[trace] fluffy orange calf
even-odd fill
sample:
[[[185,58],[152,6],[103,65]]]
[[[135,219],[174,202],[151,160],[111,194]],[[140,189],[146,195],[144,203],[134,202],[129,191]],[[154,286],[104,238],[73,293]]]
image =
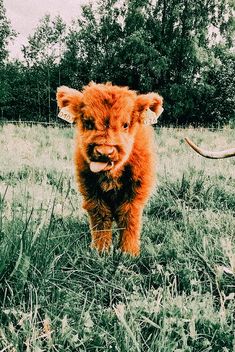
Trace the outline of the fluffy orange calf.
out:
[[[76,175],[79,188],[83,198],[83,207],[88,211],[92,236],[92,247],[100,251],[108,250],[112,242],[112,224],[114,220],[121,232],[120,243],[121,250],[134,256],[138,255],[140,251],[140,237],[142,213],[145,205],[149,197],[154,184],[156,167],[154,158],[155,152],[153,127],[144,124],[147,109],[151,109],[154,113],[159,113],[162,108],[162,99],[158,94],[152,93],[144,95],[139,95],[125,87],[114,86],[110,83],[104,84],[91,83],[84,88],[82,92],[62,86],[57,90],[57,100],[60,109],[65,108],[75,121],[77,130],[75,156]]]

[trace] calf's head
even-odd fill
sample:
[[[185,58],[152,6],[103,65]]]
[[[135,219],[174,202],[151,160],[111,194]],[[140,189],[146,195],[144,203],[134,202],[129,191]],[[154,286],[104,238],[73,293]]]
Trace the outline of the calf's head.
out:
[[[63,86],[57,89],[57,101],[60,109],[66,108],[67,112],[72,116],[72,120],[76,123],[78,131],[78,142],[82,153],[92,172],[98,172],[114,170],[122,166],[127,160],[132,150],[137,132],[139,128],[144,122],[147,110],[150,109],[157,114],[162,110],[162,99],[158,94],[154,93],[143,95],[139,95],[125,87],[114,86],[110,83],[104,84],[98,84],[92,83],[84,88],[82,92]]]

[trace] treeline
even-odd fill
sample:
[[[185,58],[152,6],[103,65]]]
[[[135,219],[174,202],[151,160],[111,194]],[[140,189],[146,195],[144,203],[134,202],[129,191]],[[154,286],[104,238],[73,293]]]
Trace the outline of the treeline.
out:
[[[91,81],[100,82],[110,81],[115,84],[128,86],[140,92],[158,91],[165,99],[165,110],[161,120],[162,124],[184,125],[188,124],[201,125],[221,125],[235,122],[235,65],[234,34],[235,30],[234,5],[230,0],[124,0],[100,0],[83,6],[80,14],[68,28],[61,17],[52,18],[48,15],[44,16],[33,34],[29,36],[27,45],[22,47],[23,60],[9,60],[7,45],[10,39],[16,35],[7,19],[3,1],[0,0],[0,119],[41,121],[52,122],[57,121],[57,108],[55,98],[56,87],[66,85],[79,89]]]

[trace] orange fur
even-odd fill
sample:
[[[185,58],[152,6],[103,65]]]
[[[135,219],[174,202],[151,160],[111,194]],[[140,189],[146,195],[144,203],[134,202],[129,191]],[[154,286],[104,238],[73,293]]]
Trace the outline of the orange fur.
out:
[[[110,83],[102,84],[91,83],[80,92],[66,87],[58,87],[57,98],[58,104],[60,108],[66,107],[73,116],[76,123],[76,139],[75,158],[76,176],[79,188],[84,200],[83,206],[88,212],[92,237],[92,246],[99,251],[108,250],[112,242],[112,224],[115,219],[121,234],[120,247],[122,251],[134,255],[138,255],[140,251],[140,237],[142,213],[153,187],[155,178],[155,153],[153,128],[143,124],[146,109],[150,109],[157,113],[162,106],[162,99],[158,94],[154,93],[139,95],[125,87],[114,86]]]

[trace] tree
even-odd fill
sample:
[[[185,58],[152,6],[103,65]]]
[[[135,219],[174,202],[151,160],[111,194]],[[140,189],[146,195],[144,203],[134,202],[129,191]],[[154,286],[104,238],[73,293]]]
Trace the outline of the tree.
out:
[[[59,17],[51,19],[49,15],[44,16],[33,34],[29,38],[28,43],[23,49],[25,62],[5,65],[3,74],[4,80],[0,86],[1,100],[10,105],[3,111],[12,111],[11,103],[18,107],[14,109],[23,117],[50,121],[56,114],[55,91],[57,86],[64,84],[80,89],[92,80],[98,82],[111,81],[115,84],[128,86],[141,92],[157,91],[163,95],[165,111],[160,121],[164,124],[212,124],[227,123],[234,115],[234,70],[235,54],[233,46],[235,29],[234,22],[234,4],[229,0],[146,0],[99,0],[82,7],[81,15],[75,20],[67,32],[63,20]],[[17,84],[24,97],[23,102],[15,93]],[[11,76],[13,71],[16,77]]]
[[[199,93],[195,101],[195,112],[200,118],[200,122],[203,124],[215,124],[220,126],[226,123],[230,122],[234,124],[235,120],[235,54],[226,48],[226,45],[219,44],[213,47],[214,59],[210,64],[210,68],[204,71],[202,76],[198,80],[196,86]],[[193,115],[191,119],[195,120],[197,116]]]
[[[52,94],[54,94],[55,90],[53,82],[57,75],[57,79],[56,85],[60,85],[60,65],[61,57],[63,53],[66,30],[66,25],[60,16],[58,16],[54,19],[51,20],[50,15],[45,15],[41,20],[33,35],[29,36],[28,45],[24,46],[22,50],[27,64],[27,69],[30,74],[31,83],[34,82],[35,86],[33,87],[36,91],[39,120],[46,114],[48,117],[48,122],[51,122],[52,110]],[[45,101],[47,101],[47,106],[45,105]]]
[[[8,56],[8,51],[7,47],[10,40],[14,38],[16,35],[15,31],[11,28],[10,22],[7,18],[6,15],[6,11],[4,5],[3,0],[0,0],[0,105],[1,117],[3,120],[5,113],[5,108],[9,101],[11,95],[10,88],[10,87],[8,83],[8,74],[6,68],[6,63]]]
[[[67,49],[62,64],[65,73],[65,79],[69,80],[73,86],[78,88],[92,80],[99,81],[106,81],[110,80],[114,81],[116,68],[118,64],[116,59],[119,47],[122,40],[122,34],[121,23],[119,23],[120,15],[117,0],[100,1],[95,5],[91,3],[82,7],[82,14],[73,24],[69,31],[67,39]]]
[[[2,66],[7,58],[8,56],[8,51],[7,47],[10,40],[11,40],[16,36],[16,32],[12,29],[10,22],[7,18],[6,15],[6,9],[5,9],[3,0],[0,0],[0,65]]]

